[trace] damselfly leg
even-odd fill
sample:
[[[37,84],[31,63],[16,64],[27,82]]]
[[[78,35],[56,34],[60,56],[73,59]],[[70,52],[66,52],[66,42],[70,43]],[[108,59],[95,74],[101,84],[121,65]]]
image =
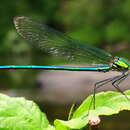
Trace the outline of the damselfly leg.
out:
[[[93,95],[89,106],[89,109],[88,110],[90,110],[91,109],[91,107],[93,105],[93,109],[95,109],[95,94],[96,94],[98,88],[98,89],[106,84],[113,81],[113,80],[118,79],[120,76],[112,77],[112,78],[109,78],[98,82],[99,82],[95,83],[95,85],[94,85]],[[88,112],[85,116],[83,116],[83,118],[89,115],[89,111]],[[122,76],[122,75],[121,75]]]
[[[98,89],[103,86],[109,83],[110,82],[112,82],[112,86],[119,92],[124,95],[127,99],[128,100],[130,101],[130,100],[126,94],[120,89],[119,84],[125,80],[129,75],[130,73],[125,73],[127,74],[123,73],[122,75],[116,76],[112,78],[106,79],[102,81],[97,82],[94,86],[93,97],[92,96],[93,100],[92,98],[93,105],[93,109],[95,109],[95,104],[96,100],[95,95],[97,91],[97,89]]]
[[[118,91],[125,96],[128,101],[130,101],[130,100],[126,94],[120,89],[119,84],[125,80],[129,75],[129,73],[125,74],[123,74],[122,77],[121,77],[113,82],[112,84],[117,91]]]
[[[95,109],[95,105],[96,101],[95,95],[98,89],[103,86],[111,82],[113,87],[119,92],[125,96],[128,101],[130,101],[130,100],[126,94],[120,89],[119,84],[123,82],[130,74],[130,73],[126,73],[126,75],[124,72],[123,74],[110,78],[100,81],[96,83],[95,82],[93,93],[92,99],[89,106],[89,109],[90,110],[92,105],[93,105],[93,109]],[[90,115],[89,114],[89,111],[88,112],[86,116]]]

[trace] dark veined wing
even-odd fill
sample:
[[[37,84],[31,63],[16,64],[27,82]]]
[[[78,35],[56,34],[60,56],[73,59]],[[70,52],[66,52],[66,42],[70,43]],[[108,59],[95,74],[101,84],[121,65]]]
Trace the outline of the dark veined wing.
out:
[[[44,24],[27,17],[22,16],[20,17],[16,17],[14,18],[14,22],[17,32],[25,39],[29,42],[34,44],[38,47],[49,53],[50,53],[55,56],[58,56],[63,57],[68,60],[78,62],[85,62],[88,64],[93,64],[91,63],[98,64],[107,64],[111,61],[112,57],[110,54],[105,51],[81,42],[77,40],[75,40],[51,28]]]

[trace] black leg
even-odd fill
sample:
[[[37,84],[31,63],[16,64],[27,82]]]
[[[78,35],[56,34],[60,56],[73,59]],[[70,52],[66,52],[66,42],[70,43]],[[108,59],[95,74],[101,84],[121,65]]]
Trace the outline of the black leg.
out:
[[[92,101],[93,99],[93,107],[95,110],[95,96],[97,89],[98,89],[103,86],[110,82],[111,82],[120,78],[121,77],[123,76],[121,75],[119,75],[117,76],[103,80],[98,82],[94,85],[93,97]],[[90,106],[92,104],[91,102]]]
[[[118,85],[126,79],[130,74],[130,73],[126,73],[128,74],[124,74],[120,75],[110,78],[100,81],[96,83],[95,82],[94,89],[92,99],[90,103],[89,108],[90,109],[93,102],[93,109],[95,109],[95,103],[96,101],[95,96],[97,89],[98,89],[103,86],[110,82],[112,82],[112,84],[116,90],[117,90],[121,93],[130,101],[130,100],[124,92],[120,89]],[[87,115],[83,116],[83,119],[85,116],[89,115],[89,110],[87,114]]]
[[[95,96],[97,89],[110,82],[112,82],[112,81],[117,79],[123,75],[119,75],[117,76],[103,80],[96,83],[95,82],[94,89],[92,99],[90,103],[88,111],[89,109],[90,111],[90,109],[92,105],[93,102],[93,109],[95,109]],[[83,118],[89,115],[89,110],[88,113],[81,118]]]
[[[117,91],[118,91],[125,96],[128,101],[130,101],[130,100],[126,94],[120,89],[119,84],[125,80],[129,75],[130,74],[123,74],[125,75],[121,75],[123,76],[113,82],[112,84]]]

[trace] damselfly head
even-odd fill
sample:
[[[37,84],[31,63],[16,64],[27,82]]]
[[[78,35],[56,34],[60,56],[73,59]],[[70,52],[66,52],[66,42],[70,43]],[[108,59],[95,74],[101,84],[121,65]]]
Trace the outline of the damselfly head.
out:
[[[128,62],[123,58],[119,57],[115,57],[113,62],[112,65],[112,69],[115,70],[123,72],[127,72],[129,68],[129,62]]]

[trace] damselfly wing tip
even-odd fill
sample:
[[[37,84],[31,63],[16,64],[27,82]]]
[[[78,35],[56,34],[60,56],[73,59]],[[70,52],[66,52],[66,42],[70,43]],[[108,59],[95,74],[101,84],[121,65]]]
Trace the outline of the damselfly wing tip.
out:
[[[19,29],[19,25],[22,23],[23,19],[27,18],[24,16],[16,16],[15,18],[14,16],[13,22],[14,20],[14,24],[17,30]]]
[[[16,16],[16,18],[15,16],[13,20],[15,25],[20,21],[26,17],[23,16]]]
[[[27,18],[24,16],[17,16],[15,17],[14,17],[13,21],[17,32],[21,35],[22,35],[21,32],[21,25],[23,25],[24,18],[25,19]],[[23,35],[23,37],[24,37],[24,36]]]
[[[21,20],[22,18],[23,20],[23,16],[16,16],[16,18],[15,16],[13,20],[16,30],[20,29],[19,28],[19,24]]]

